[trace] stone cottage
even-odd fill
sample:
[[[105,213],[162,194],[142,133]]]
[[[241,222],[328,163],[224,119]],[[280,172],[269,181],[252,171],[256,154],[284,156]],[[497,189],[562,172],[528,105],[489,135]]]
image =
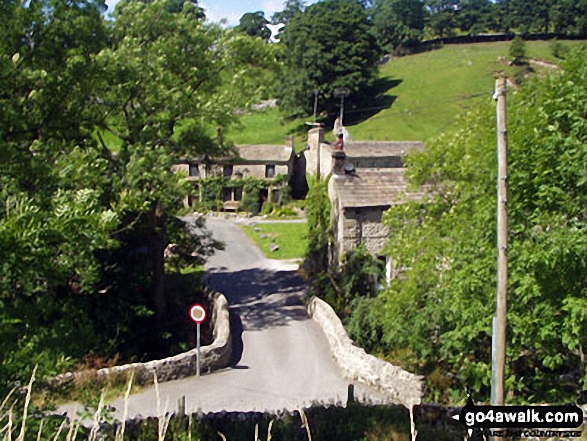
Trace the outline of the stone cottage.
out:
[[[182,171],[188,175],[187,179],[193,183],[194,192],[186,198],[185,205],[191,207],[195,201],[200,199],[200,179],[219,176],[227,179],[236,180],[249,177],[253,177],[267,181],[267,188],[261,189],[259,193],[259,199],[260,205],[266,201],[277,202],[281,196],[278,189],[273,187],[270,182],[280,175],[284,175],[287,183],[293,177],[295,157],[293,147],[293,137],[287,137],[285,145],[243,145],[235,147],[233,154],[218,158],[201,157],[182,160],[172,167],[175,172]],[[222,194],[223,209],[229,211],[236,211],[243,196],[243,187],[235,185],[223,187]]]
[[[331,175],[328,185],[334,240],[332,246],[332,258],[334,262],[342,260],[346,254],[360,244],[364,244],[370,254],[385,261],[387,278],[391,277],[391,264],[387,257],[383,256],[383,249],[389,236],[389,232],[382,222],[383,213],[393,205],[410,200],[422,198],[424,189],[416,192],[408,191],[403,158],[409,151],[425,149],[423,142],[367,141],[351,141],[332,144],[324,141],[324,131],[321,127],[310,130],[307,151],[307,171],[325,177]]]
[[[415,150],[423,151],[424,143],[417,141],[360,141],[344,140],[342,147],[346,155],[345,163],[353,166],[357,170],[367,169],[374,170],[394,169],[403,167],[402,158],[409,152]],[[321,126],[308,131],[308,143],[305,154],[307,163],[306,168],[307,172],[314,176],[317,172],[323,179],[333,172],[333,160],[331,151],[335,149],[335,145],[325,141],[325,132]]]

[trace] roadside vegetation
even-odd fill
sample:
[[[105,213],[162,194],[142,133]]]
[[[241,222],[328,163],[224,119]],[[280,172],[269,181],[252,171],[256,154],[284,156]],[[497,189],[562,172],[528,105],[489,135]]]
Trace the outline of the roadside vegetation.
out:
[[[496,198],[495,105],[491,99],[485,99],[455,123],[455,129],[431,141],[424,152],[410,155],[407,161],[413,184],[432,184],[435,190],[427,201],[408,203],[389,209],[385,221],[391,232],[387,252],[391,256],[397,275],[386,289],[373,298],[357,296],[347,323],[353,339],[359,344],[428,377],[429,400],[454,403],[464,399],[462,391],[468,387],[481,399],[489,396],[491,352],[491,324],[495,309],[496,264],[495,215]],[[508,403],[585,401],[587,379],[583,339],[587,332],[586,273],[587,252],[585,203],[587,120],[582,103],[587,95],[587,51],[573,52],[563,64],[563,69],[543,78],[535,77],[509,96],[509,251],[508,330],[506,388],[509,392]]]
[[[58,440],[73,441],[82,439],[92,441],[103,439],[118,441],[151,441],[155,440],[204,441],[219,439],[241,441],[278,439],[296,441],[326,441],[334,439],[342,441],[354,441],[359,439],[367,441],[410,441],[410,421],[407,409],[397,406],[371,406],[353,402],[324,405],[317,404],[287,414],[275,415],[260,413],[195,414],[188,410],[182,414],[169,414],[166,404],[162,404],[156,377],[154,381],[158,403],[157,416],[137,422],[123,417],[121,421],[113,424],[112,412],[108,408],[104,394],[98,394],[95,403],[73,419],[66,419],[58,415],[49,415],[39,418],[29,400],[35,386],[34,377],[22,390],[12,393],[2,401],[0,408],[0,434],[4,434],[3,440]],[[422,441],[451,441],[462,436],[464,429],[460,427],[436,427],[427,422],[418,422],[418,439]],[[132,377],[123,386],[126,402],[133,387]]]

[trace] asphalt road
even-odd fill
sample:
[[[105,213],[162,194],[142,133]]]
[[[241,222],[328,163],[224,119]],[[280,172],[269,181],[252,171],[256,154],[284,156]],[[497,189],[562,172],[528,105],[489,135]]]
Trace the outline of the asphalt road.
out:
[[[131,396],[128,403],[128,417],[157,415],[164,411],[176,411],[180,397],[186,397],[186,410],[207,412],[228,411],[266,411],[292,410],[309,405],[314,401],[346,403],[348,382],[342,378],[339,368],[333,360],[324,334],[314,321],[309,318],[302,303],[305,286],[295,272],[297,265],[266,259],[260,251],[234,223],[219,219],[208,219],[208,226],[213,232],[215,238],[225,243],[225,249],[212,257],[207,264],[207,276],[212,287],[226,296],[230,306],[235,351],[233,365],[221,371],[159,384],[159,410],[155,388],[151,387]],[[359,399],[377,402],[384,401],[383,397],[367,387],[357,383],[354,395]],[[124,406],[123,399],[112,402],[115,417],[121,418]],[[71,413],[74,409],[68,405],[67,410]]]

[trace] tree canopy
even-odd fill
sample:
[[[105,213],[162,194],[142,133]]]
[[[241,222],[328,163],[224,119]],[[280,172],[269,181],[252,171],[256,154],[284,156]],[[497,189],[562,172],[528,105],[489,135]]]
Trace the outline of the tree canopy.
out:
[[[383,49],[387,52],[392,52],[396,49],[402,47],[414,47],[418,45],[423,37],[423,33],[426,22],[426,11],[424,1],[404,0],[374,0],[371,10],[373,25],[373,31],[379,45]]]
[[[270,23],[265,17],[263,11],[258,11],[253,13],[246,13],[240,18],[239,25],[234,28],[241,32],[243,32],[252,37],[259,37],[264,40],[268,41],[271,35],[271,31],[265,26]]]
[[[272,16],[271,21],[274,24],[278,24],[282,23],[286,25],[292,20],[294,16],[303,11],[306,5],[304,0],[286,0],[282,11],[277,12]]]
[[[349,101],[353,102],[372,85],[377,73],[378,50],[372,35],[366,9],[356,0],[326,0],[312,5],[293,17],[283,32],[281,38],[285,48],[283,56],[285,67],[280,91],[281,105],[292,114],[309,114],[313,104],[313,91],[318,90],[320,94],[319,109],[335,113],[338,101],[335,97],[335,89],[346,86],[350,91]]]

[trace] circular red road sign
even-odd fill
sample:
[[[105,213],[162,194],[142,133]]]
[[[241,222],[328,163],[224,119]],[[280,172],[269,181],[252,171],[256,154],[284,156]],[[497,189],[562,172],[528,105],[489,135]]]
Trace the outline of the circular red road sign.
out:
[[[203,322],[204,321],[205,321],[207,315],[205,310],[202,306],[198,304],[195,304],[190,307],[189,313],[191,320],[198,324]]]

